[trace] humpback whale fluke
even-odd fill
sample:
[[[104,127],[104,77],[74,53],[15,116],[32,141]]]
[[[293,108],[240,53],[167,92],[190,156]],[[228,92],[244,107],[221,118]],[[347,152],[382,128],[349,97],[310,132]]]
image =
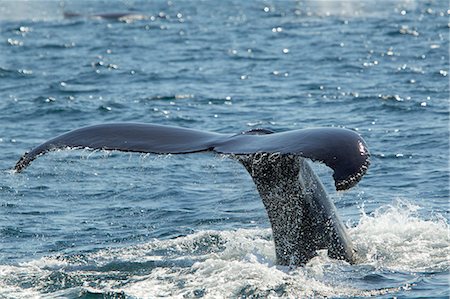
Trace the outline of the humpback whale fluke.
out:
[[[345,190],[356,185],[369,168],[369,152],[363,139],[356,133],[350,130],[339,128],[316,128],[275,133],[265,129],[255,129],[232,135],[207,132],[184,128],[151,124],[131,123],[114,123],[90,126],[74,130],[47,141],[22,156],[15,166],[15,171],[20,172],[24,169],[37,157],[53,150],[68,148],[84,148],[160,154],[184,154],[209,151],[228,155],[242,163],[252,177],[266,209],[272,226],[277,259],[277,263],[284,265],[297,265],[305,263],[314,256],[319,249],[327,249],[330,257],[354,262],[353,248],[344,226],[338,216],[334,205],[328,197],[321,182],[305,159],[322,162],[334,170],[333,176],[337,190]]]

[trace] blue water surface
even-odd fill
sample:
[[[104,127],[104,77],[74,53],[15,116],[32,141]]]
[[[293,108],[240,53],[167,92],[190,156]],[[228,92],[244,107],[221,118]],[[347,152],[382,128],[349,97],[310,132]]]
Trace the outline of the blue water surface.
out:
[[[447,1],[152,1],[0,1],[0,273],[0,298],[368,298],[448,298],[449,292],[449,23],[450,8]],[[78,127],[107,122],[139,122],[172,125],[225,133],[236,133],[254,128],[266,128],[278,131],[324,126],[346,127],[363,135],[371,151],[371,168],[359,184],[349,191],[336,193],[329,168],[314,164],[347,227],[357,251],[358,263],[354,265],[330,259],[322,252],[303,267],[277,267],[268,217],[249,175],[236,161],[212,154],[180,155],[146,155],[86,150],[54,152],[38,158],[23,174],[10,171],[24,152],[57,135]],[[133,17],[117,19],[98,18],[96,14],[127,12]],[[64,18],[64,12],[80,13],[82,17]]]

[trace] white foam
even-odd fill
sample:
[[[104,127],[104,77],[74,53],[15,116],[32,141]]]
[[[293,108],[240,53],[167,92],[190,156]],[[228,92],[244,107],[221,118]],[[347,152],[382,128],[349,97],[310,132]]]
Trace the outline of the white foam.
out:
[[[391,205],[381,207],[369,216],[362,211],[362,216],[358,224],[355,228],[350,229],[350,234],[362,263],[370,264],[378,268],[385,268],[403,271],[439,271],[449,269],[450,246],[449,233],[449,225],[443,217],[438,216],[430,220],[421,219],[417,214],[420,208],[405,201],[398,200]]]
[[[11,266],[7,265],[0,265],[0,298],[10,299],[15,298],[15,299],[22,298],[40,298],[41,296],[39,289],[33,287],[27,288],[22,287],[19,283],[22,283],[26,280],[30,280],[31,277],[42,277],[42,272],[40,269],[36,269],[32,267]]]
[[[381,289],[377,283],[372,286],[363,283],[359,286],[353,282],[368,274],[401,271],[415,272],[432,271],[448,271],[450,247],[448,236],[448,224],[443,218],[423,219],[417,215],[418,207],[402,201],[382,207],[370,215],[363,212],[359,223],[350,232],[360,261],[358,265],[350,265],[345,262],[329,259],[325,250],[303,267],[292,268],[275,265],[274,247],[269,229],[242,229],[234,231],[204,231],[170,240],[157,240],[129,247],[108,249],[78,256],[47,257],[14,266],[0,266],[0,297],[13,298],[35,298],[49,296],[41,292],[51,284],[60,283],[60,278],[52,282],[54,276],[71,281],[82,281],[81,285],[74,286],[66,291],[121,292],[139,298],[167,297],[180,298],[201,295],[207,298],[253,296],[273,298],[361,296],[374,296],[393,292],[410,287],[410,281],[398,282],[392,287]],[[115,278],[118,273],[122,276],[128,275],[126,280]],[[65,290],[58,290],[54,295]]]

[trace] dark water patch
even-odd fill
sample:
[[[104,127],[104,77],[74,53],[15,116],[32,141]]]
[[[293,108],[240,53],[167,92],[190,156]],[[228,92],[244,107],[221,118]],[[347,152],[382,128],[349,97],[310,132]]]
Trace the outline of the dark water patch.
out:
[[[446,298],[450,295],[450,291],[448,288],[448,275],[450,274],[447,270],[447,272],[433,273],[422,273],[423,277],[419,278],[411,287],[411,291],[414,291],[415,298],[419,298],[423,296],[430,296],[427,294],[434,293],[430,298]]]
[[[287,284],[283,284],[276,286],[269,290],[261,290],[257,287],[253,285],[247,285],[243,287],[242,288],[237,294],[240,298],[257,298],[259,299],[266,298],[274,296],[284,296],[282,295],[286,293],[287,288]]]
[[[103,104],[98,107],[98,110],[102,112],[103,113],[108,113],[112,111],[120,111],[128,108],[126,106],[119,103],[113,102],[108,102],[110,103]]]
[[[19,206],[19,205],[14,203],[2,202],[0,205],[0,206],[4,208],[11,209],[18,208]]]
[[[4,227],[0,229],[0,233],[2,237],[18,237],[16,238],[22,237],[27,238],[25,237],[30,237],[30,234],[24,233],[23,230],[17,227],[7,226],[9,227]]]
[[[80,28],[85,26],[86,24],[86,20],[82,18],[75,18],[71,19],[65,18],[65,19],[57,23],[57,25],[59,28],[63,28],[65,27],[70,29],[73,27],[78,27]]]
[[[77,277],[69,274],[63,271],[53,271],[48,275],[39,281],[40,289],[43,293],[51,293],[59,290],[71,288],[83,285],[83,281],[82,277]]]
[[[115,292],[113,291],[105,291],[105,292],[89,290],[82,289],[82,290],[74,292],[70,291],[66,293],[68,297],[73,297],[69,294],[74,294],[73,298],[82,299],[121,299],[134,298],[127,295],[122,291]]]
[[[33,71],[31,70],[25,69],[11,70],[13,69],[1,68],[0,66],[0,78],[10,79],[29,78],[33,76]]]
[[[362,276],[357,280],[354,283],[363,288],[370,289],[370,285],[375,285],[379,286],[378,290],[380,290],[382,294],[387,294],[393,292],[397,292],[405,290],[409,290],[418,280],[416,276],[410,273],[405,272],[393,271],[389,271],[371,272],[374,270],[370,268],[372,267],[362,266],[368,273]]]
[[[229,217],[219,217],[217,218],[209,218],[201,219],[196,221],[196,225],[201,226],[211,226],[216,225],[221,223],[225,223],[229,221],[230,220]]]
[[[187,268],[192,266],[196,261],[192,260],[184,259],[177,259],[173,260],[167,259],[162,260],[158,260],[142,262],[122,261],[113,261],[101,266],[95,266],[91,267],[87,266],[80,267],[79,271],[80,270],[85,271],[109,273],[114,272],[126,273],[126,277],[133,275],[145,275],[149,273],[156,268],[169,268],[178,267]]]
[[[3,193],[15,193],[16,191],[16,189],[15,188],[11,186],[3,185],[4,186],[0,186],[0,192]],[[6,170],[4,171],[7,172],[10,170],[8,169]]]
[[[140,99],[138,100],[143,102],[150,101],[167,101],[184,100],[188,100],[194,98],[194,95],[190,94],[179,94],[175,95],[161,95],[151,96]]]
[[[67,116],[70,119],[77,118],[77,114],[78,115],[84,114],[82,110],[71,107],[58,107],[48,105],[50,106],[46,107],[40,107],[40,108],[26,114],[22,115],[22,118],[30,119],[34,118],[35,119],[39,119],[46,116],[53,115]]]
[[[8,69],[4,68],[0,68],[0,77],[7,77],[13,75],[11,74],[15,74],[17,73],[13,70]]]

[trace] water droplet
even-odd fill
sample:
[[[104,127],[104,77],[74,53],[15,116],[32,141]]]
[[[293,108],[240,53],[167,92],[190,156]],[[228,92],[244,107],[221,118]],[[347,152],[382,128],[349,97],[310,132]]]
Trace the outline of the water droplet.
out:
[[[290,52],[290,50],[286,48],[285,48],[282,50],[284,54],[286,54]]]
[[[19,68],[18,72],[25,75],[31,75],[33,73],[32,70],[20,69]]]
[[[274,27],[273,29],[272,27],[272,32],[277,33],[282,32],[283,31],[282,27]]]
[[[23,44],[23,42],[21,41],[9,38],[8,37],[7,42],[12,46],[22,46]]]
[[[22,26],[20,26],[19,29],[19,31],[25,33],[25,32],[29,32],[30,31],[30,27]]]
[[[397,101],[403,101],[403,97],[402,99],[399,95],[394,95],[394,99]]]
[[[49,97],[45,99],[46,104],[47,103],[54,102],[56,101],[56,99],[52,97]]]

